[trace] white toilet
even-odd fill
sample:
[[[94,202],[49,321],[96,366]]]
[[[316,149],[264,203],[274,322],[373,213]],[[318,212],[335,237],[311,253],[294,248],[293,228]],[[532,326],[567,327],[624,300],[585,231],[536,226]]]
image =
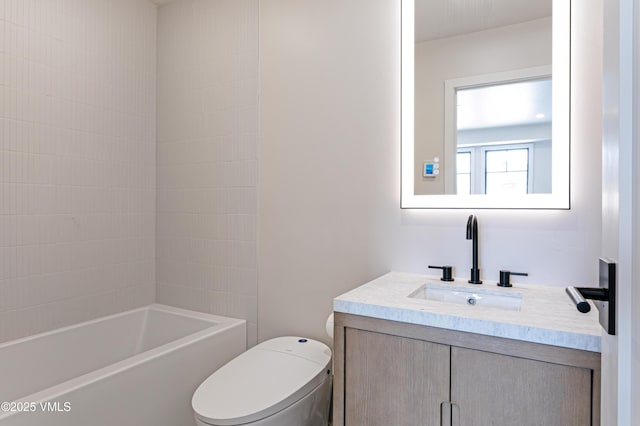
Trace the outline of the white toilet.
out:
[[[228,426],[233,425],[268,426],[327,426],[332,381],[331,366],[331,350],[323,343],[309,339],[289,336],[276,338],[261,343],[235,358],[208,377],[196,390],[192,399],[192,405],[198,426]]]

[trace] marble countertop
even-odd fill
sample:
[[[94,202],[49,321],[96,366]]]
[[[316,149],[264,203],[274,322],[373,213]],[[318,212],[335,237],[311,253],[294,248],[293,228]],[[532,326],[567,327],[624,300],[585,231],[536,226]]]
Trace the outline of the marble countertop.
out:
[[[391,272],[335,298],[333,304],[334,311],[351,314],[448,329],[596,352],[600,352],[602,329],[598,321],[598,311],[593,304],[590,312],[586,314],[580,313],[565,292],[565,288],[537,285],[514,284],[511,288],[497,287],[494,281],[485,280],[483,285],[472,285],[460,280],[450,283],[440,281],[438,277],[396,272]],[[439,286],[465,287],[471,290],[487,291],[522,296],[522,303],[519,311],[414,298],[409,297],[427,283]]]

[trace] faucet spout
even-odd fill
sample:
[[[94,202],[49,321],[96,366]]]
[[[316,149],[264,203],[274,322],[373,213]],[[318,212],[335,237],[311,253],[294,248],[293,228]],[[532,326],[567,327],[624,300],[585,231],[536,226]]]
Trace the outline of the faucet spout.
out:
[[[474,215],[470,215],[467,222],[466,231],[466,240],[472,240],[472,265],[470,278],[468,282],[472,284],[482,284],[480,277],[480,270],[478,267],[478,226],[477,219]]]

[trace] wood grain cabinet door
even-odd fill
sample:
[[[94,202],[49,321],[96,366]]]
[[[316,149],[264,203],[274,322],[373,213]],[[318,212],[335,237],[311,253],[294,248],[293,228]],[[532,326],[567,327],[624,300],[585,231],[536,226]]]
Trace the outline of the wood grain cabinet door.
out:
[[[470,426],[585,426],[592,425],[591,414],[591,386],[592,374],[591,370],[461,348],[453,347],[451,351],[451,400],[453,404],[453,426]]]
[[[450,346],[362,330],[347,328],[345,332],[345,426],[440,426],[442,421],[441,406],[449,407],[450,356]],[[448,415],[444,422],[449,422]]]

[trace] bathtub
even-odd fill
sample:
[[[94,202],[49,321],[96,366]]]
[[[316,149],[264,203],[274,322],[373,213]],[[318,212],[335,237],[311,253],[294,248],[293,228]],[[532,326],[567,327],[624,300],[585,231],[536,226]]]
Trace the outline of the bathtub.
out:
[[[214,371],[246,349],[246,322],[241,320],[194,312],[157,304],[148,306],[17,340],[0,345],[0,426],[31,426],[35,425],[58,426],[90,425],[129,426],[186,426],[195,425],[190,399],[198,385]]]

